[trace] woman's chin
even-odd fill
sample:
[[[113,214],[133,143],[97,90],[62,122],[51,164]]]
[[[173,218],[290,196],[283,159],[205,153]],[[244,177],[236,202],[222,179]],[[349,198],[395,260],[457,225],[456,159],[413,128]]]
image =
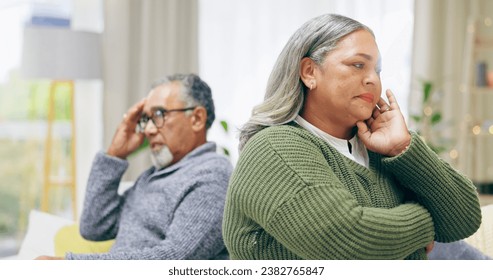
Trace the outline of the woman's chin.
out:
[[[357,123],[358,121],[362,121],[364,122],[368,120],[372,117],[372,113],[374,112],[369,112],[371,113],[363,113],[359,116],[357,118]]]

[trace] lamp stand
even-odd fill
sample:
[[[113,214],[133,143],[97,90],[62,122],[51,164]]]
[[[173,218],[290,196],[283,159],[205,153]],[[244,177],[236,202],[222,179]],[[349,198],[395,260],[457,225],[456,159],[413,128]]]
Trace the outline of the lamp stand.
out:
[[[41,205],[41,210],[47,212],[50,207],[50,189],[55,186],[60,186],[69,187],[71,194],[71,200],[73,217],[74,221],[77,220],[76,189],[76,138],[75,115],[74,88],[74,81],[52,81],[50,86],[47,121],[47,130],[44,163],[44,170],[43,189]],[[67,178],[57,178],[52,176],[52,162],[53,140],[53,126],[55,119],[55,100],[56,90],[58,87],[64,85],[68,86],[69,90],[71,126],[71,175]]]

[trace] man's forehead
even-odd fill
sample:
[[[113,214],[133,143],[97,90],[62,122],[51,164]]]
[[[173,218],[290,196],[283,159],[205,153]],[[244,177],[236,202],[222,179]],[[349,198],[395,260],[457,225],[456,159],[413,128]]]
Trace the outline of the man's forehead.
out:
[[[165,84],[158,86],[149,92],[144,110],[148,110],[154,107],[163,107],[165,108],[177,104],[181,104],[182,102],[180,98],[180,94],[181,88],[180,84],[178,82],[174,82]]]
[[[150,91],[149,95],[174,95],[178,94],[181,90],[181,85],[178,81],[175,81],[164,84],[162,84],[156,87]]]

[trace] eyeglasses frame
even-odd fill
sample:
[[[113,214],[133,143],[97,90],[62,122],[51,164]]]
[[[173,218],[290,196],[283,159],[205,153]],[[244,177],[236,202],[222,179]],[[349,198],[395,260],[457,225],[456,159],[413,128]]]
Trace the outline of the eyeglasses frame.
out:
[[[169,110],[162,108],[155,109],[151,117],[147,116],[146,114],[142,114],[141,118],[139,119],[138,126],[140,127],[141,131],[144,131],[149,121],[150,120],[151,120],[154,126],[159,129],[163,127],[164,126],[166,114],[172,112],[185,112],[190,110],[194,110],[198,106],[192,106],[194,107],[189,107],[177,109],[169,109]],[[155,115],[155,111],[156,112],[161,110],[162,114],[162,118],[163,120],[161,125],[159,127],[156,123],[154,119]],[[144,117],[147,118],[144,125],[142,125]]]

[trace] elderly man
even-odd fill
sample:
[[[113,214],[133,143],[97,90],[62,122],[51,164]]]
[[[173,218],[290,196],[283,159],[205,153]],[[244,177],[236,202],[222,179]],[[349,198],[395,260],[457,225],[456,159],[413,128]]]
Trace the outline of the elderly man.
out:
[[[206,141],[206,133],[215,119],[214,108],[210,87],[195,74],[170,76],[154,85],[148,96],[129,109],[118,128],[106,153],[101,152],[96,155],[89,178],[80,227],[81,234],[84,238],[95,241],[116,239],[109,253],[95,254],[82,254],[66,253],[65,259],[219,259],[228,257],[222,237],[221,225],[226,191],[232,167],[228,159],[216,153],[216,144]],[[127,157],[143,143],[144,137],[148,139],[154,166],[147,170],[136,180],[135,185],[121,196],[116,193],[122,176],[128,166]]]

